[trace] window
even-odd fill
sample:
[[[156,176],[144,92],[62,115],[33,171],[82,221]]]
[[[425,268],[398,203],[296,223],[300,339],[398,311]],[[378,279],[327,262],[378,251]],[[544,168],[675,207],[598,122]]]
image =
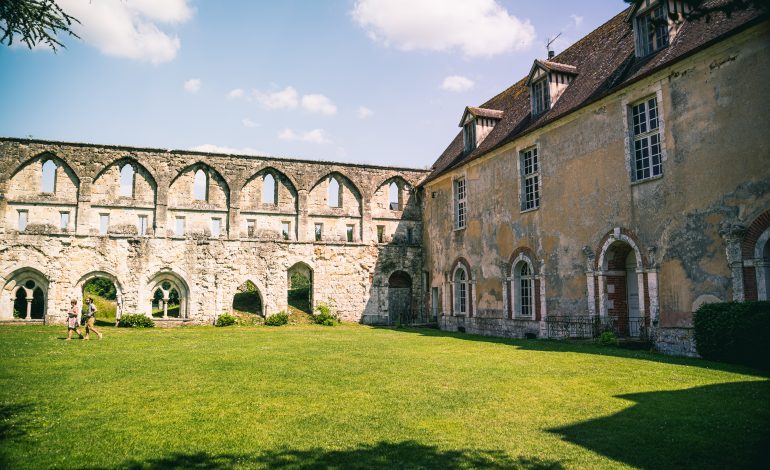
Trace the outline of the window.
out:
[[[537,146],[522,152],[520,165],[522,184],[521,211],[534,209],[539,207],[539,172],[538,151]]]
[[[406,229],[407,233],[407,240],[408,244],[413,244],[414,242],[414,237],[413,228],[409,227]]]
[[[465,228],[466,222],[467,201],[466,196],[466,183],[465,178],[460,178],[454,181],[454,208],[455,228],[460,229]]]
[[[247,222],[247,236],[250,237],[254,237],[255,233],[256,221],[253,219],[248,219]]]
[[[336,178],[330,176],[329,180],[328,193],[328,197],[327,201],[329,207],[341,207],[341,188],[339,183]]]
[[[205,201],[208,199],[208,177],[206,173],[203,169],[198,169],[195,173],[194,177],[193,192],[193,196],[194,200]]]
[[[100,214],[99,225],[99,232],[101,235],[105,235],[108,233],[109,227],[109,220],[110,218],[109,214]]]
[[[220,218],[212,218],[211,221],[211,236],[214,238],[219,238],[221,234],[222,219]]]
[[[467,123],[463,126],[463,130],[464,148],[465,152],[469,152],[476,148],[476,124],[475,119]]]
[[[28,211],[26,210],[19,210],[18,213],[18,229],[20,232],[25,231],[28,224]]]
[[[143,236],[146,235],[147,231],[148,217],[147,215],[139,215],[137,221],[137,228],[139,236]]]
[[[271,174],[266,174],[263,180],[262,199],[262,203],[275,205],[277,200],[277,187],[275,179]]]
[[[183,237],[185,234],[185,218],[183,217],[176,217],[175,222],[175,236],[179,237]]]
[[[346,238],[347,242],[353,242],[354,240],[354,225],[347,225],[346,228]]]
[[[46,193],[55,193],[56,188],[57,166],[54,161],[50,160],[46,160],[42,165],[41,188],[41,192]]]
[[[635,21],[636,45],[637,57],[643,57],[667,46],[669,38],[668,23],[664,2],[661,2],[642,13],[638,14]]]
[[[323,230],[323,225],[324,224],[316,223],[314,227],[315,242],[316,241],[320,241],[322,240]]]
[[[513,285],[515,293],[515,316],[528,317],[532,317],[534,312],[533,304],[534,292],[534,277],[529,263],[525,261],[521,261],[514,269],[514,278]]]
[[[662,175],[662,154],[660,137],[658,108],[656,97],[651,97],[631,107],[631,123],[633,138],[632,176],[634,180],[638,181]]]
[[[460,266],[455,270],[454,277],[454,311],[456,315],[466,315],[468,312],[468,291],[467,274],[465,268]]]
[[[290,238],[291,223],[287,221],[283,221],[285,222],[282,222],[282,236],[284,240],[289,240]]]
[[[67,231],[69,227],[69,216],[70,216],[69,212],[60,212],[60,229],[63,231]]]
[[[377,242],[379,243],[383,243],[384,241],[384,229],[385,227],[383,225],[379,225],[376,227],[377,231]]]
[[[401,210],[401,199],[400,188],[396,182],[392,182],[389,186],[389,210]]]
[[[121,168],[120,173],[120,196],[125,197],[134,197],[134,188],[135,172],[133,166],[128,163]]]
[[[548,110],[550,107],[550,102],[548,76],[536,82],[531,85],[532,103],[532,114],[536,115]]]

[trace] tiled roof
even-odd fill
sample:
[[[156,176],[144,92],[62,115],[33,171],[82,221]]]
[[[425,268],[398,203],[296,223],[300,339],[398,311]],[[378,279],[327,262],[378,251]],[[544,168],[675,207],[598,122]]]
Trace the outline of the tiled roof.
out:
[[[542,67],[550,71],[554,71],[575,74],[577,74],[577,68],[574,66],[546,60],[537,59],[535,62]]]
[[[467,106],[464,111],[461,118],[459,126],[462,127],[466,119],[467,114],[471,114],[475,117],[483,117],[497,119],[497,120],[501,119],[503,115],[503,111],[494,109],[490,109],[477,107],[473,107]]]
[[[632,24],[626,20],[626,9],[555,57],[547,63],[571,64],[579,73],[549,110],[533,118],[531,114],[529,90],[526,76],[504,91],[483,104],[481,108],[501,110],[504,116],[477,148],[466,154],[463,150],[463,139],[460,131],[431,168],[432,172],[422,184],[429,182],[449,170],[471,161],[532,131],[558,119],[632,83],[666,66],[670,65],[727,36],[738,32],[767,18],[758,12],[750,10],[733,13],[729,18],[723,15],[715,15],[707,22],[702,20],[684,23],[669,46],[647,57],[639,58],[635,56]]]

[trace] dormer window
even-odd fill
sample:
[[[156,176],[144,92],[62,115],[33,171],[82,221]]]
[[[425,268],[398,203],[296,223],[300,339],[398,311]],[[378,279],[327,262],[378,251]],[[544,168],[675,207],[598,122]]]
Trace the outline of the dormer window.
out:
[[[548,79],[544,78],[532,84],[532,114],[536,115],[546,111],[550,108],[550,97]]]
[[[669,35],[668,20],[665,6],[665,2],[661,1],[636,14],[634,25],[637,57],[642,57],[646,56],[667,46],[669,42]]]
[[[573,66],[548,60],[535,60],[529,75],[527,83],[530,89],[531,105],[531,111],[533,116],[539,115],[550,109],[560,97],[577,74],[577,69]]]
[[[460,125],[463,129],[463,147],[465,153],[473,151],[486,137],[503,116],[502,111],[485,108],[466,107]]]

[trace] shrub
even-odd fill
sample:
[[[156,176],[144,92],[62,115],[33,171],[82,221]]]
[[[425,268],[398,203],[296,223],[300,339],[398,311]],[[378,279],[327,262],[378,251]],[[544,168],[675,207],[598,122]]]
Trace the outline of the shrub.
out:
[[[334,326],[339,322],[331,306],[322,302],[317,305],[315,309],[318,313],[313,315],[312,316],[313,323],[328,326]]]
[[[611,331],[605,331],[601,333],[598,341],[601,346],[614,346],[618,344],[617,336]]]
[[[697,351],[703,358],[747,365],[770,371],[770,300],[759,302],[725,303],[704,304],[694,314],[694,330]]]
[[[150,318],[144,315],[140,314],[130,314],[122,316],[119,323],[119,327],[140,328],[150,328],[155,326],[154,321]]]
[[[289,317],[287,313],[282,311],[276,314],[267,317],[265,321],[265,325],[270,326],[280,326],[285,325],[289,322]]]
[[[235,316],[228,314],[221,314],[217,319],[215,323],[215,327],[221,327],[230,326],[236,324],[237,320]]]

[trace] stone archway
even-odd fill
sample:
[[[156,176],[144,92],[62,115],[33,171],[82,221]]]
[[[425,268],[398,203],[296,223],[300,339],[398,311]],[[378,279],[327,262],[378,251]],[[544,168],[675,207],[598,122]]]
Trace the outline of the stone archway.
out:
[[[97,302],[103,305],[97,305],[97,320],[112,322],[121,318],[123,311],[123,287],[115,275],[105,270],[93,271],[81,277],[76,285],[77,295],[82,310],[87,298],[97,296],[103,299]],[[109,289],[111,284],[113,290]],[[91,288],[96,286],[96,290]]]
[[[607,245],[601,256],[600,270],[603,280],[603,308],[601,313],[604,318],[613,328],[619,336],[630,337],[639,337],[646,324],[644,313],[643,300],[644,291],[643,274],[641,269],[636,247],[626,240],[615,240]]]
[[[36,321],[45,320],[47,315],[48,288],[49,284],[48,279],[40,272],[32,268],[23,268],[16,271],[7,277],[0,295],[0,320],[11,320]]]
[[[145,315],[162,319],[187,319],[190,317],[189,306],[189,296],[190,292],[187,284],[182,277],[171,271],[164,271],[154,276],[148,284],[148,295],[146,300]]]
[[[287,270],[287,303],[289,307],[307,313],[312,313],[313,309],[313,269],[307,264],[303,262],[297,262]]]
[[[254,282],[247,280],[237,288],[233,297],[232,308],[233,312],[244,314],[250,314],[254,315],[265,316],[264,302],[260,290]]]
[[[404,324],[411,323],[413,319],[412,310],[412,280],[408,273],[401,271],[395,271],[390,276],[388,282],[388,301],[389,323],[400,323]]]

